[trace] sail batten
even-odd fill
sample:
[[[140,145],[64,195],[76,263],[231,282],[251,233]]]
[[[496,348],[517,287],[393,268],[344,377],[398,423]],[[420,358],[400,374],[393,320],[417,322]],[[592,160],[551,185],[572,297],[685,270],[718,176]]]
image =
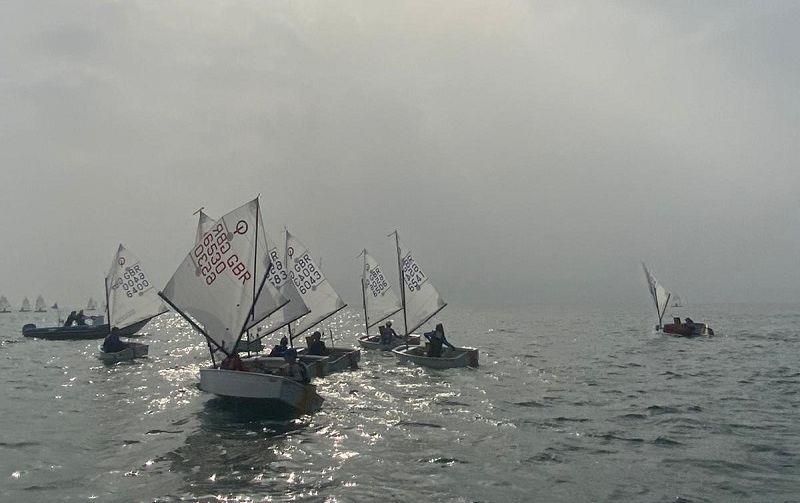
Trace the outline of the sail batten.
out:
[[[293,323],[288,324],[291,330],[292,338],[295,338],[345,307],[346,305],[332,286],[319,267],[306,246],[287,230],[285,232],[285,264],[289,273],[289,278],[293,283],[303,301],[308,308],[310,312]]]
[[[157,294],[153,283],[141,263],[140,259],[120,244],[106,278],[106,282],[108,294],[108,306],[109,324],[111,328],[123,328],[162,314],[168,310]]]

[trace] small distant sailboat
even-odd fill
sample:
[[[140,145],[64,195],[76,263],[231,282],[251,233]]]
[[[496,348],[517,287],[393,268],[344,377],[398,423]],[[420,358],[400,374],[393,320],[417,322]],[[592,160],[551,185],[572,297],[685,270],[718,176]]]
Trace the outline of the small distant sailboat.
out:
[[[276,405],[280,409],[300,413],[312,412],[320,408],[323,400],[316,392],[315,386],[273,373],[271,368],[250,366],[243,370],[231,370],[218,365],[215,354],[224,354],[225,358],[233,358],[248,326],[255,327],[290,301],[267,280],[272,269],[260,225],[260,206],[257,198],[222,216],[197,241],[159,295],[198,332],[205,337],[212,358],[212,367],[200,369],[200,389],[230,399],[258,400]]]
[[[35,312],[45,312],[47,311],[47,307],[44,299],[42,295],[38,295],[35,301]]]
[[[11,311],[11,306],[8,300],[5,296],[0,296],[0,313],[10,313]]]
[[[664,288],[650,271],[643,262],[642,266],[651,296],[653,299],[657,311],[658,323],[654,329],[659,332],[669,335],[681,337],[710,336],[714,336],[714,331],[704,323],[696,323],[687,318],[687,323],[682,323],[679,317],[673,318],[673,323],[667,324],[663,324],[663,319],[670,304],[671,293]]]
[[[92,312],[97,310],[97,304],[95,300],[91,297],[90,297],[87,303],[86,310]]]
[[[366,349],[391,349],[404,343],[404,340],[395,340],[387,346],[381,343],[381,335],[369,335],[369,329],[402,310],[402,303],[392,289],[390,284],[377,261],[368,252],[366,248],[362,250],[363,262],[361,285],[365,324],[365,334],[358,338],[359,344]],[[415,337],[415,343],[419,345],[419,338]]]
[[[23,301],[19,310],[19,312],[30,312],[31,310],[31,305],[29,300],[26,296],[23,300]]]
[[[406,339],[412,333],[427,322],[447,305],[414,258],[411,250],[402,244],[396,230],[394,234],[396,244],[401,288],[401,299]],[[412,362],[423,366],[440,369],[471,366],[478,367],[478,350],[474,348],[460,347],[454,349],[444,347],[441,357],[427,357],[427,346],[419,346],[403,346],[395,348],[393,352],[400,362]]]
[[[166,307],[158,296],[154,287],[139,258],[120,244],[109,271],[105,279],[107,302],[108,329],[122,331],[143,322],[147,322],[168,311]],[[146,356],[149,350],[146,344],[131,342],[126,342],[124,349],[105,352],[101,346],[97,357],[105,363],[113,363]]]

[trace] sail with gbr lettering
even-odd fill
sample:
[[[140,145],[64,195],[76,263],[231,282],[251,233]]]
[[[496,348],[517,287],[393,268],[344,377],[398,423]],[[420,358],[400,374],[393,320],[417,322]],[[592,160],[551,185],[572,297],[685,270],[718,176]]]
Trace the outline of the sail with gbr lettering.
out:
[[[106,278],[106,283],[108,294],[108,312],[110,328],[123,328],[162,314],[168,310],[157,294],[154,285],[141,263],[140,259],[120,244]]]
[[[294,236],[286,229],[285,234],[286,257],[284,262],[289,272],[289,277],[302,298],[310,313],[289,325],[292,338],[298,336],[345,307],[346,305],[333,288],[318,266],[316,262],[305,245]]]
[[[210,342],[227,354],[232,354],[250,316],[260,288],[273,288],[265,282],[267,269],[258,265],[256,248],[259,211],[258,199],[254,199],[220,218],[202,237],[190,251],[163,290],[162,295],[186,316],[190,316],[201,326]],[[289,300],[276,292],[277,304],[271,307],[274,312]]]
[[[290,277],[285,260],[285,245],[279,248],[265,232],[269,258],[272,265],[267,281],[290,301],[282,307],[282,308],[258,324],[258,331],[256,338],[263,338],[296,320],[310,313],[309,309]]]
[[[402,306],[400,299],[396,296],[377,261],[364,249],[362,253],[363,257],[362,289],[367,330],[377,324],[401,310]]]
[[[663,287],[643,262],[642,265],[643,269],[650,293],[654,301],[657,311],[659,322],[658,327],[660,327],[670,299],[670,293]]]
[[[411,249],[405,246],[400,239],[398,234],[395,230],[398,259],[402,273],[403,293],[403,302],[405,310],[406,336],[412,333],[425,323],[447,305],[420,266],[416,260]]]

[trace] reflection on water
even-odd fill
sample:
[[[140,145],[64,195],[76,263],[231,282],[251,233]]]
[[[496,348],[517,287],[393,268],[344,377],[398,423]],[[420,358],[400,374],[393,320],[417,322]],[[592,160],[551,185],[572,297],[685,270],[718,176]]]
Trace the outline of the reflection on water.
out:
[[[688,341],[654,336],[647,306],[624,310],[537,307],[473,310],[449,308],[441,315],[452,342],[481,348],[481,368],[438,371],[399,364],[386,352],[365,352],[358,371],[336,374],[318,382],[318,392],[327,400],[319,413],[298,418],[275,417],[271,409],[219,399],[198,390],[198,370],[209,363],[205,344],[176,316],[166,315],[148,326],[140,340],[151,345],[148,359],[105,367],[95,356],[98,341],[48,342],[23,339],[18,328],[35,318],[17,314],[0,320],[0,368],[6,384],[0,388],[0,490],[8,501],[83,501],[263,499],[275,500],[400,501],[586,501],[609,500],[684,501],[792,500],[798,483],[800,369],[796,361],[800,316],[798,306],[703,306],[702,316],[726,336]],[[332,322],[336,334],[351,345],[362,330],[356,311],[345,311]]]

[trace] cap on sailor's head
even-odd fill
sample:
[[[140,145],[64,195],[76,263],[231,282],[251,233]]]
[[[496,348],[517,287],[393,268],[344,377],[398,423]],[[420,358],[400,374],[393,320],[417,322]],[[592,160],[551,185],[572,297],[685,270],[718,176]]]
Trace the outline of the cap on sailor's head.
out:
[[[392,326],[392,322],[391,321],[387,321],[386,324],[387,327],[391,327]]]

